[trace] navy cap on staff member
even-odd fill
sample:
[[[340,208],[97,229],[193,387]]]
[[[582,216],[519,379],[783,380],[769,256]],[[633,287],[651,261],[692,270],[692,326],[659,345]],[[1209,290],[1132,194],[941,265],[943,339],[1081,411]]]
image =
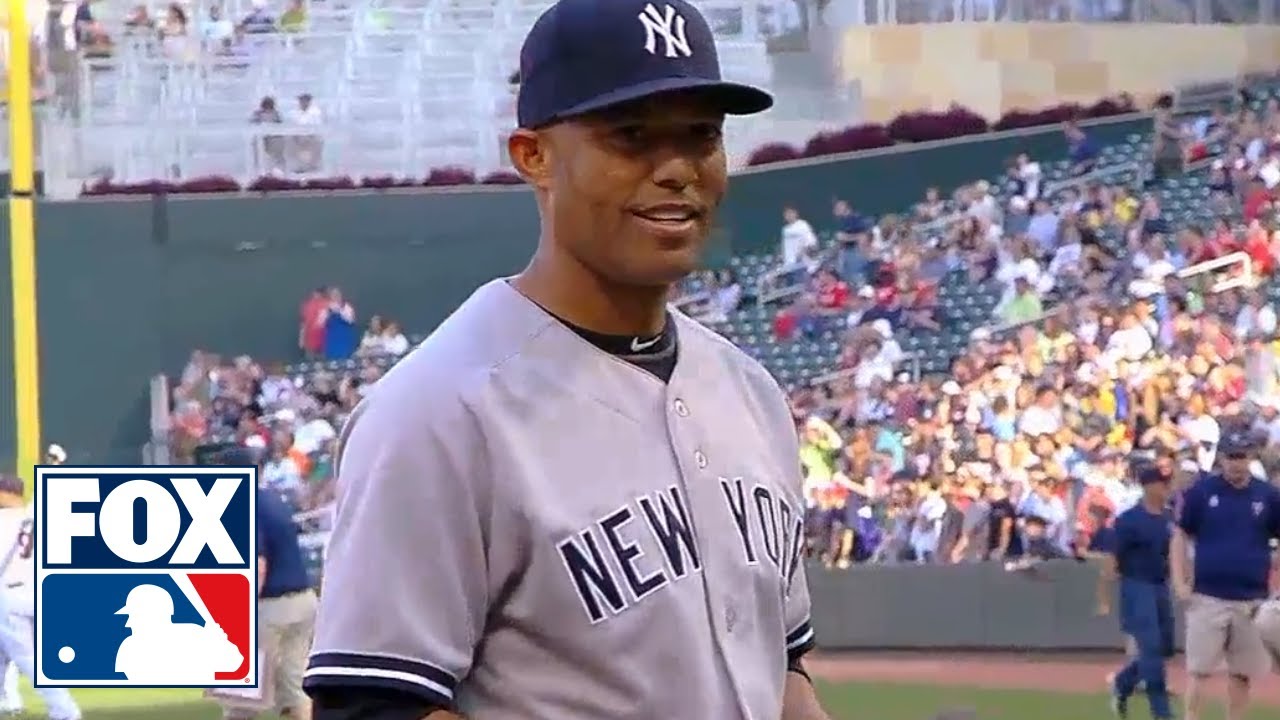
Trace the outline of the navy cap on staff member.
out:
[[[517,120],[521,128],[534,129],[634,100],[674,91],[691,91],[704,96],[726,114],[743,115],[764,111],[774,103],[771,94],[751,86],[723,80],[711,28],[698,10],[684,0],[560,0],[539,17],[525,39],[520,55]]]
[[[1233,430],[1223,435],[1218,448],[1226,455],[1245,455],[1252,451],[1254,447],[1253,437],[1247,431],[1241,430]]]

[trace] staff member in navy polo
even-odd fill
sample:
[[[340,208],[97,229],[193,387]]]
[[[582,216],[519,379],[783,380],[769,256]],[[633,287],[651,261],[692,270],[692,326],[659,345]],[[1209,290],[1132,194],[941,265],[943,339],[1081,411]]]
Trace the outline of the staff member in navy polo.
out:
[[[1103,572],[1104,580],[1119,577],[1119,618],[1122,631],[1131,638],[1135,651],[1130,661],[1112,677],[1112,709],[1119,717],[1127,717],[1128,700],[1141,682],[1145,688],[1152,716],[1158,720],[1172,717],[1166,680],[1165,661],[1174,651],[1174,617],[1168,582],[1172,515],[1168,508],[1171,487],[1170,476],[1154,465],[1145,465],[1138,469],[1136,476],[1142,487],[1142,496],[1139,503],[1118,515],[1113,526],[1111,557]],[[1109,609],[1104,602],[1101,611],[1105,614]]]
[[[1224,660],[1228,674],[1227,720],[1244,720],[1250,696],[1250,682],[1265,675],[1271,667],[1255,616],[1268,594],[1271,565],[1271,540],[1280,537],[1280,489],[1252,476],[1250,469],[1254,445],[1245,430],[1227,431],[1219,444],[1221,472],[1205,474],[1182,494],[1177,511],[1177,521],[1171,545],[1171,580],[1178,597],[1187,602],[1185,651],[1188,674],[1185,720],[1201,720],[1205,680],[1216,673]],[[1187,560],[1190,552],[1194,554],[1190,573]]]
[[[260,646],[267,653],[275,709],[282,716],[305,720],[311,719],[310,700],[301,687],[313,635],[318,598],[311,585],[291,508],[277,494],[259,487],[257,491],[258,567],[258,634]],[[237,447],[219,454],[217,465],[258,466],[261,479],[260,455],[247,448]],[[228,707],[224,712],[226,720],[248,720],[254,713]]]

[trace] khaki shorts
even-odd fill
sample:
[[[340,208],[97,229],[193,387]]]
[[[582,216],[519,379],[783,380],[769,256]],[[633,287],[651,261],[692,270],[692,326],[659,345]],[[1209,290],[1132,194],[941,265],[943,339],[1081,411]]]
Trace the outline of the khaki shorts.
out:
[[[317,608],[317,597],[312,589],[276,598],[260,599],[258,603],[258,619],[259,643],[272,666],[273,683],[272,694],[276,711],[292,710],[296,718],[300,709],[308,707],[307,697],[301,688],[310,650]],[[248,720],[256,715],[238,710],[226,710],[222,716],[228,720]]]
[[[1280,597],[1265,602],[1260,609],[1255,622],[1264,644],[1273,662],[1273,670],[1280,671]]]
[[[1264,677],[1270,670],[1271,661],[1258,625],[1254,623],[1254,612],[1259,606],[1259,601],[1230,601],[1194,593],[1189,601],[1186,611],[1186,666],[1189,673],[1203,676],[1214,675],[1221,671],[1224,661],[1227,674],[1252,678]]]

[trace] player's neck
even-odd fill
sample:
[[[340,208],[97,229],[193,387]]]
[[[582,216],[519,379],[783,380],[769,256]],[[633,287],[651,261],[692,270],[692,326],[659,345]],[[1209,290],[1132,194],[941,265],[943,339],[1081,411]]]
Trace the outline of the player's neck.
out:
[[[650,337],[662,332],[666,318],[667,288],[623,287],[606,283],[600,276],[568,258],[551,258],[541,247],[526,269],[512,280],[513,287],[552,314],[582,328],[602,334]]]
[[[1156,515],[1163,514],[1167,504],[1163,501],[1159,501],[1149,498],[1143,498],[1141,503],[1144,509],[1151,514]]]

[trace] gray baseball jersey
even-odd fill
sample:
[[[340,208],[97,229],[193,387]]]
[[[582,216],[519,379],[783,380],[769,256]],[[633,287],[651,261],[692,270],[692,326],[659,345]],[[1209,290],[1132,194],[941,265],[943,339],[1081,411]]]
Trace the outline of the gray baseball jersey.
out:
[[[500,279],[482,287],[376,385],[344,430],[337,506],[307,687],[392,687],[483,720],[596,720],[613,716],[679,720],[776,720],[780,718],[787,661],[813,644],[803,558],[803,506],[795,429],[783,393],[763,368],[715,333],[676,313],[680,357],[668,384],[590,344]]]

